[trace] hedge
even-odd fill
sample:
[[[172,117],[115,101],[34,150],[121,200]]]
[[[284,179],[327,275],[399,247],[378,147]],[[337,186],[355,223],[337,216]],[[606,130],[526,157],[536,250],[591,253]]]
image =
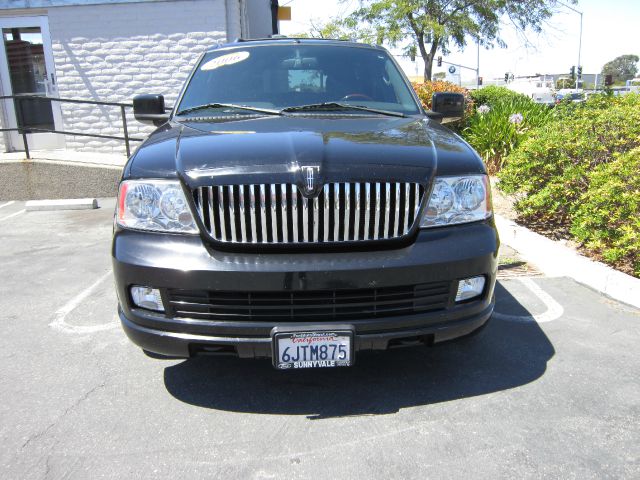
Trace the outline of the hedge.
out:
[[[638,274],[638,205],[631,197],[638,196],[638,148],[640,144],[640,93],[616,97],[601,95],[592,97],[583,104],[576,104],[558,111],[548,123],[532,131],[527,139],[506,158],[505,165],[499,174],[501,190],[517,197],[515,208],[524,220],[540,222],[564,228],[591,249],[602,255],[604,260],[615,265],[635,265],[630,273]]]
[[[640,277],[640,148],[636,148],[626,153],[614,155],[614,159],[610,163],[599,165],[589,176],[589,186],[586,192],[581,195],[575,209],[571,228],[571,232],[590,249],[600,254],[605,261]]]

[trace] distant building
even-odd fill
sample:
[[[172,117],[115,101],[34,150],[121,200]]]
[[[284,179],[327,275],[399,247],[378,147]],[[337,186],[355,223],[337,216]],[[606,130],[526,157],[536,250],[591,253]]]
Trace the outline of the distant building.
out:
[[[0,94],[36,94],[68,98],[129,103],[136,93],[161,93],[170,106],[199,54],[210,46],[238,38],[256,38],[278,33],[277,0],[1,0],[0,5],[0,27],[2,31],[2,46],[0,50]],[[25,126],[119,136],[123,135],[119,108],[115,107],[70,104],[35,100],[23,104],[22,121]],[[65,148],[83,151],[124,152],[124,145],[122,141],[39,133],[28,135],[31,148]],[[0,151],[23,150],[22,140],[16,133],[0,133]],[[0,119],[3,126],[15,127],[16,121],[13,102],[3,100],[0,104]],[[150,130],[129,116],[129,133],[133,136],[142,136]]]

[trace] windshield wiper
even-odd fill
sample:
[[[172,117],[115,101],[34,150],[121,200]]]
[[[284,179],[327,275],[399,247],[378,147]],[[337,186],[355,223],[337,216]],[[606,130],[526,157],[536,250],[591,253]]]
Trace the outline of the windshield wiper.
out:
[[[325,110],[325,111],[348,110],[353,110],[362,111],[384,115],[399,117],[406,117],[403,113],[385,110],[366,107],[358,105],[353,105],[345,103],[333,102],[324,102],[326,103],[321,103],[287,107],[281,110],[281,112],[312,111]]]
[[[209,103],[186,108],[181,110],[176,113],[176,115],[181,115],[201,110],[220,108],[230,108],[269,114],[274,115],[281,115],[281,112],[279,110],[256,107],[235,104],[223,103]]]

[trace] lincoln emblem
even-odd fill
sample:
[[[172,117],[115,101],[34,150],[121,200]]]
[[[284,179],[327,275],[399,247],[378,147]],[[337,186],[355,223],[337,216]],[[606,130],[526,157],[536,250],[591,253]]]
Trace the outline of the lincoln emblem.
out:
[[[318,167],[303,167],[305,171],[306,183],[306,189],[308,193],[309,193],[313,192],[315,188],[315,184],[314,171],[318,169]]]

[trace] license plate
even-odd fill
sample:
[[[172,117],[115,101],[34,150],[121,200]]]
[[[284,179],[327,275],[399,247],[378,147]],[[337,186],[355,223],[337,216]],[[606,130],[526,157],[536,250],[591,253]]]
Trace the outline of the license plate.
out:
[[[281,330],[276,327],[272,333],[274,367],[281,369],[327,368],[351,366],[354,360],[353,343],[353,330],[349,328],[337,329],[327,329]]]

